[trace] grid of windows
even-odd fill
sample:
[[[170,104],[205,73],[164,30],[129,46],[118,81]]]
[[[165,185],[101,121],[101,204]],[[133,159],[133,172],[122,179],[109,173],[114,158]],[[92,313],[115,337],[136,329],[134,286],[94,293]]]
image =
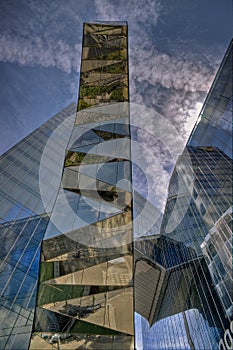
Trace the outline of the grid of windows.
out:
[[[232,265],[231,261],[232,203],[232,131],[231,127],[232,111],[232,46],[231,42],[210,92],[204,104],[199,118],[190,137],[187,145],[178,160],[170,181],[167,201],[160,232],[161,238],[147,238],[150,244],[140,241],[136,245],[136,309],[149,321],[150,325],[154,324],[150,330],[143,319],[143,344],[144,348],[165,349],[187,348],[194,349],[224,349],[221,339],[225,331],[228,335],[229,323],[232,319]],[[147,278],[151,275],[153,270],[155,283],[151,285]],[[147,300],[150,304],[146,310],[142,300]],[[150,249],[154,245],[154,252]],[[148,282],[148,288],[144,288]],[[228,337],[227,347],[230,341]],[[144,272],[142,277],[142,268]]]
[[[43,204],[39,187],[39,174],[40,160],[49,137],[60,123],[75,112],[75,105],[72,104],[40,127],[1,156],[0,163],[1,190],[0,195],[0,227],[1,241],[0,264],[0,322],[1,326],[0,343],[0,349],[24,349],[28,347],[32,330],[37,291],[41,244],[49,219]],[[51,183],[53,169],[47,168],[47,178],[40,179],[50,190],[47,194],[47,199],[53,205],[51,198],[55,198],[58,188]],[[61,142],[60,138],[54,141],[55,150]],[[68,134],[62,141],[64,148],[68,141]]]
[[[229,47],[213,86],[205,102],[199,119],[183,153],[179,158],[170,182],[167,203],[159,235],[160,217],[148,233],[148,237],[140,238],[132,247],[132,229],[130,135],[128,107],[104,111],[104,107],[128,100],[128,74],[127,25],[123,23],[85,23],[84,30],[78,111],[75,118],[75,105],[69,106],[5,153],[0,159],[2,186],[0,192],[0,229],[2,244],[0,255],[0,320],[1,324],[0,347],[15,349],[54,349],[78,348],[85,349],[134,349],[134,306],[149,322],[151,327],[142,319],[144,349],[167,349],[187,348],[194,349],[217,349],[219,340],[227,330],[232,317],[232,271],[231,260],[232,202],[232,184],[230,176],[232,169],[231,119],[232,111],[232,42]],[[134,229],[139,233],[154,219],[155,207],[147,204],[147,218],[140,215],[146,200],[135,192],[134,198],[135,206],[134,217],[140,217]],[[50,139],[48,159],[43,160],[43,152]],[[73,114],[73,124],[69,127],[62,122]],[[61,132],[53,140],[53,131],[59,127]]]

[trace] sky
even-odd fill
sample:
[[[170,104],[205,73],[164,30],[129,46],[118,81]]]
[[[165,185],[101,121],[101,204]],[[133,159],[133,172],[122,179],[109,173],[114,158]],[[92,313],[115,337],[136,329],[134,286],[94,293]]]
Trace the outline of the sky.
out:
[[[16,0],[0,0],[0,103],[1,107],[0,118],[0,154],[4,152],[34,129],[72,102],[77,102],[83,22],[101,20],[108,21],[128,21],[129,29],[129,50],[130,96],[131,102],[150,109],[165,118],[165,124],[174,127],[184,145],[196,119],[232,36],[232,0],[128,0]],[[158,207],[162,208],[165,200],[164,192],[169,180],[174,161],[164,140],[164,129],[154,143],[154,135],[158,126],[158,119],[153,117],[145,122],[151,134],[151,138],[141,131],[138,135],[152,152],[145,152],[144,159],[146,177],[152,177],[152,187],[156,194]],[[140,187],[140,180],[136,186]],[[179,144],[177,152],[181,149]]]
[[[174,163],[174,155],[181,151],[193,126],[232,36],[232,0],[78,0],[0,0],[0,148],[0,155],[29,133],[72,102],[77,102],[81,51],[83,22],[102,21],[127,21],[129,26],[129,45],[130,101],[149,111],[149,119],[142,114],[142,127],[136,137],[144,143],[145,149],[142,153],[147,182],[151,184],[151,192],[155,199],[154,204],[162,211],[165,203],[167,187]],[[142,189],[144,184],[141,176],[135,180],[137,189]],[[174,139],[180,141],[174,144]]]

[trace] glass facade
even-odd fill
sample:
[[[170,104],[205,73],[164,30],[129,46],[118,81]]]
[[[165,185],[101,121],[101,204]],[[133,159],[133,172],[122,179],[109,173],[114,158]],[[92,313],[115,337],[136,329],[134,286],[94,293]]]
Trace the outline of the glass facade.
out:
[[[70,139],[67,145],[61,182],[42,245],[39,284],[36,312],[30,349],[38,349],[38,343],[42,349],[50,349],[54,346],[62,349],[134,349],[133,294],[132,278],[133,274],[132,236],[131,177],[129,119],[127,109],[122,113],[113,109],[106,113],[106,105],[114,106],[118,102],[128,102],[128,67],[127,44],[127,24],[84,23],[84,30],[78,108]]]
[[[225,350],[231,349],[233,345],[232,328],[232,318],[233,314],[232,301],[233,290],[232,279],[232,152],[232,62],[233,50],[231,41],[218,73],[207,97],[195,127],[182,154],[178,159],[170,181],[167,200],[159,237],[149,238],[135,242],[135,253],[137,257],[135,265],[135,275],[136,311],[144,317],[141,321],[143,332],[143,349],[216,349]]]
[[[232,198],[232,138],[230,125],[232,112],[232,46],[231,42],[193,131],[183,152],[179,157],[171,177],[164,216],[160,215],[154,205],[136,191],[132,192],[131,126],[129,112],[128,47],[127,24],[123,22],[84,23],[79,96],[78,105],[72,104],[59,113],[4,154],[0,159],[0,173],[2,184],[0,192],[0,229],[1,235],[0,278],[0,349],[65,349],[135,349],[134,334],[142,331],[141,339],[143,350],[159,349],[213,349],[228,350],[232,348],[232,268],[231,264]],[[134,312],[139,313],[134,320]]]
[[[61,172],[62,162],[57,162],[56,157],[47,158],[47,165],[56,162],[56,166],[46,168],[46,163],[43,161],[44,171],[40,172],[41,161],[46,143],[57,127],[61,125],[62,132],[60,138],[54,138],[52,152],[63,152],[69,139],[71,132],[67,118],[74,119],[75,115],[75,104],[72,104],[56,115],[1,156],[0,163],[1,188],[0,193],[0,230],[1,234],[0,271],[0,330],[0,349],[24,349],[28,348],[32,330],[36,302],[41,244],[46,230],[57,193]],[[40,184],[46,189],[43,201],[40,192]]]

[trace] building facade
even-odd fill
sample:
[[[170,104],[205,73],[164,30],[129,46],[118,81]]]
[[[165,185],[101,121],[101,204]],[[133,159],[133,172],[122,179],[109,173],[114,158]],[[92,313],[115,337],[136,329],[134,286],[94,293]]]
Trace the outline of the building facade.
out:
[[[230,176],[232,168],[232,140],[230,123],[232,114],[232,42],[229,47],[222,64],[185,149],[178,159],[170,181],[167,202],[160,229],[160,217],[144,236],[140,237],[146,222],[153,222],[155,207],[147,203],[147,217],[139,216],[147,200],[137,193],[132,193],[131,131],[129,109],[128,47],[127,24],[118,22],[84,23],[82,55],[78,107],[73,104],[59,113],[4,154],[0,159],[2,186],[0,192],[0,229],[2,240],[1,256],[0,305],[0,349],[65,349],[135,349],[135,333],[142,331],[143,349],[212,349],[229,350],[232,346],[232,311],[231,222],[232,184]],[[141,329],[134,319],[134,311],[141,315]],[[134,225],[132,219],[136,217],[140,217]]]
[[[62,162],[57,155],[63,154],[71,133],[72,121],[67,121],[67,117],[74,121],[76,106],[72,104],[56,115],[1,156],[0,160],[1,174],[1,193],[0,210],[1,221],[0,225],[1,235],[1,267],[0,290],[1,295],[0,302],[0,330],[0,349],[23,349],[28,348],[32,331],[36,302],[38,283],[41,242],[45,233],[56,197],[62,171]],[[60,127],[59,137],[53,138],[52,149],[52,157],[46,159],[43,166],[43,171],[40,177],[40,164],[46,143],[58,126]],[[45,188],[43,201],[40,192],[40,184]],[[45,210],[44,202],[48,209]]]
[[[106,106],[121,102],[128,101],[128,75],[127,24],[86,24],[84,29],[78,110],[71,136],[66,149],[63,172],[58,194],[44,238],[41,249],[40,282],[37,298],[37,305],[33,332],[29,349],[37,349],[39,344],[45,348],[51,349],[51,343],[59,345],[60,349],[72,348],[131,349],[134,345],[133,296],[132,276],[133,272],[132,247],[132,222],[131,189],[121,185],[122,181],[131,181],[129,118],[127,110],[122,113],[113,109],[106,114]]]
[[[183,153],[179,156],[170,181],[167,201],[160,232],[160,237],[154,241],[150,241],[146,248],[143,241],[136,243],[138,255],[136,262],[136,310],[144,316],[152,327],[148,327],[147,321],[142,320],[143,328],[143,343],[145,349],[214,349],[227,350],[232,348],[232,319],[233,315],[232,302],[233,289],[232,280],[232,140],[232,64],[233,50],[231,42],[193,130]],[[152,275],[156,283],[149,285],[147,289],[143,288]],[[146,297],[150,304],[145,308],[143,301]],[[143,277],[143,286],[141,275],[143,270],[149,273]],[[171,338],[166,343],[166,334]]]
[[[2,192],[3,203],[1,216],[4,245],[1,256],[2,269],[1,288],[1,327],[0,346],[4,349],[78,349],[134,349],[132,225],[130,145],[130,137],[128,99],[128,40],[126,23],[109,23],[84,24],[79,96],[77,114],[73,105],[57,115],[2,156],[2,179],[6,184]],[[124,105],[119,109],[116,104],[120,102]]]

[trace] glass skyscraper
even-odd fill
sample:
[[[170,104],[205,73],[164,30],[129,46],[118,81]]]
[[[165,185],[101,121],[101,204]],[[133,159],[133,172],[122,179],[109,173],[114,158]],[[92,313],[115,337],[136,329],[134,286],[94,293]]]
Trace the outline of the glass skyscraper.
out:
[[[93,24],[84,24],[84,30],[78,111],[70,139],[67,146],[62,177],[57,196],[42,244],[41,254],[40,275],[36,313],[30,349],[37,349],[38,346],[51,348],[51,343],[59,344],[60,349],[72,348],[129,349],[134,347],[133,298],[132,276],[133,272],[132,247],[132,223],[131,190],[128,184],[131,180],[129,118],[127,109],[123,112],[113,109],[106,114],[105,106],[109,104],[113,105],[118,102],[128,101],[127,25],[123,24]]]
[[[120,349],[135,349],[135,333],[139,332],[139,323],[134,318],[134,311],[141,315],[142,341],[144,350],[161,349],[212,349],[229,350],[232,345],[232,332],[231,220],[232,186],[230,175],[232,168],[231,128],[232,102],[232,44],[230,45],[186,147],[178,159],[170,181],[168,198],[160,230],[159,225],[161,216],[145,235],[146,221],[152,222],[156,209],[152,203],[147,204],[147,212],[139,217],[148,200],[131,188],[132,179],[131,132],[129,107],[128,58],[128,45],[127,24],[123,22],[84,23],[81,67],[78,106],[72,104],[56,115],[1,156],[0,225],[1,234],[0,271],[0,349]]]
[[[66,118],[75,119],[75,103],[66,108],[21,141],[0,157],[1,177],[0,225],[1,235],[1,247],[0,258],[1,266],[0,291],[1,295],[0,302],[0,330],[0,349],[24,349],[28,348],[32,330],[37,294],[41,245],[56,197],[62,171],[62,162],[57,155],[63,153],[69,139],[72,128],[72,122]],[[53,155],[44,162],[41,174],[40,169],[41,161],[46,143],[58,126],[60,126],[59,137],[53,138],[52,149]],[[44,187],[44,197],[42,202],[39,185]],[[47,209],[45,210],[44,202]]]
[[[136,242],[136,249],[140,253],[136,262],[136,310],[144,316],[152,327],[150,330],[146,321],[142,319],[143,337],[144,349],[218,349],[223,350],[232,348],[232,318],[233,314],[232,301],[233,290],[232,279],[232,131],[232,62],[233,50],[231,42],[193,130],[183,153],[179,156],[170,181],[167,201],[160,232],[160,236],[152,240],[147,236],[147,246],[143,240]],[[148,299],[148,304],[144,304],[144,299]],[[141,271],[148,271],[147,275],[142,273]],[[151,283],[152,276],[155,283]],[[147,284],[148,288],[143,288]]]
[[[73,104],[50,120],[2,156],[1,163],[3,187],[1,194],[4,201],[2,205],[1,224],[3,247],[1,251],[1,326],[0,347],[6,349],[75,349],[79,348],[110,349],[134,349],[132,220],[129,110],[128,101],[128,56],[127,27],[126,23],[84,23],[79,96],[77,114]]]

